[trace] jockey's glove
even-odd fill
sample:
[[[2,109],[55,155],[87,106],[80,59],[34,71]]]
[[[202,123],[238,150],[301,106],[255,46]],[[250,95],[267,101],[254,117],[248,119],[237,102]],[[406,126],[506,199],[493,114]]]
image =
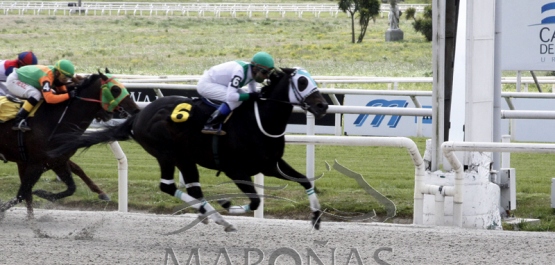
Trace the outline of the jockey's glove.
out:
[[[82,77],[84,76],[79,75],[75,75],[71,80],[71,82],[75,83],[79,83],[86,78]]]
[[[72,90],[68,92],[69,98],[70,99],[75,98],[76,96],[76,91],[74,90]]]

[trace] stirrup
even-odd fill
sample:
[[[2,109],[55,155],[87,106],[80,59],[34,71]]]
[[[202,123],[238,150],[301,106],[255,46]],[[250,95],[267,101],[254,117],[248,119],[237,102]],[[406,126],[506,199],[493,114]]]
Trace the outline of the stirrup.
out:
[[[13,130],[19,130],[23,132],[30,131],[31,129],[27,124],[27,123],[25,119],[22,119],[19,123],[13,126],[12,129]]]
[[[5,97],[10,101],[14,103],[22,104],[23,102],[22,100],[10,94],[6,94]]]
[[[221,136],[226,135],[226,132],[222,130],[221,129],[221,124],[216,130],[215,128],[208,126],[206,126],[200,131],[204,134],[219,135]]]

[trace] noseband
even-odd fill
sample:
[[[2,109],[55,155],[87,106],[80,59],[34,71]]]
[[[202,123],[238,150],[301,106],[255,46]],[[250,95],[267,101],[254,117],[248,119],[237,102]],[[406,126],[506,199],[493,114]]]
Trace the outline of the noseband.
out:
[[[100,99],[86,98],[81,97],[77,96],[75,97],[81,100],[91,102],[96,102],[101,104],[103,109],[108,112],[112,112],[115,110],[122,114],[128,114],[119,105],[123,99],[129,95],[129,93],[125,87],[111,76],[106,75],[110,77],[106,80],[101,79],[101,94]],[[116,99],[112,94],[110,88],[114,86],[120,87],[121,91],[120,95]]]

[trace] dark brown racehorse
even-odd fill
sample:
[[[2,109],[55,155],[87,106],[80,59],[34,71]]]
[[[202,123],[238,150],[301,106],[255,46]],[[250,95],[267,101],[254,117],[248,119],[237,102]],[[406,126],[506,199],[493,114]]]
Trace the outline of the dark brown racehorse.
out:
[[[282,159],[285,143],[283,135],[294,105],[298,105],[320,118],[326,114],[328,104],[318,90],[314,81],[306,71],[299,69],[284,69],[271,74],[269,84],[261,89],[262,99],[255,101],[247,101],[234,110],[222,129],[228,133],[223,136],[201,134],[201,128],[214,108],[198,100],[176,96],[164,97],[156,100],[122,124],[99,131],[87,133],[74,137],[66,136],[69,140],[51,152],[54,157],[82,147],[88,147],[100,143],[133,139],[158,160],[161,172],[161,190],[190,204],[199,211],[201,220],[205,220],[207,216],[225,227],[225,231],[236,230],[205,200],[200,186],[197,165],[221,171],[234,181],[240,190],[250,198],[250,204],[241,206],[232,206],[228,200],[219,203],[232,214],[239,214],[258,209],[260,198],[256,192],[251,176],[261,172],[266,176],[272,176],[297,182],[306,190],[313,215],[312,222],[315,228],[319,229],[321,212],[319,203],[312,184],[306,176],[296,171]],[[174,182],[175,166],[179,169],[183,175],[186,185],[187,193],[178,190]]]
[[[67,151],[55,158],[49,157],[46,153],[54,147],[52,139],[57,135],[67,133],[83,133],[95,118],[106,121],[111,119],[114,110],[119,110],[132,115],[140,110],[130,97],[128,91],[118,82],[107,74],[98,73],[84,79],[80,84],[70,88],[75,90],[77,96],[69,101],[57,104],[47,104],[43,102],[33,117],[27,120],[32,131],[24,132],[11,130],[12,122],[0,123],[0,132],[2,136],[0,143],[0,152],[6,160],[17,163],[21,183],[16,197],[0,205],[0,215],[11,207],[25,200],[29,217],[33,218],[32,197],[33,193],[48,200],[53,201],[72,195],[76,188],[71,172],[72,168],[76,170],[81,169],[69,159],[77,149]],[[31,191],[43,172],[52,169],[67,186],[66,190],[59,193],[53,193],[43,190]]]

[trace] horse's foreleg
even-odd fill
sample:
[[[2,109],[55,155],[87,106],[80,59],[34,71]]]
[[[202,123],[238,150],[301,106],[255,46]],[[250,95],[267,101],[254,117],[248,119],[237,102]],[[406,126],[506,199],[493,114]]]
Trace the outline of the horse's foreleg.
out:
[[[72,172],[81,178],[89,188],[92,191],[98,194],[98,198],[101,200],[105,201],[109,201],[111,200],[109,196],[96,185],[86,174],[80,166],[73,162],[73,161],[69,160],[68,163],[69,166],[71,171]]]
[[[318,230],[320,227],[321,217],[322,213],[320,204],[315,191],[314,183],[309,180],[306,176],[300,173],[294,169],[287,163],[283,159],[279,159],[277,163],[275,168],[267,172],[263,172],[263,174],[277,177],[282,179],[294,181],[298,183],[305,188],[306,193],[308,197],[312,214],[312,223],[314,228]]]
[[[207,223],[207,217],[210,217],[216,223],[223,226],[226,232],[233,232],[237,231],[235,227],[224,219],[219,212],[217,212],[209,202],[205,200],[200,185],[198,171],[195,164],[181,164],[177,166],[181,171],[185,182],[185,186],[187,190],[187,193],[183,192],[176,187],[173,177],[175,168],[173,164],[170,164],[164,160],[158,159],[162,175],[160,186],[160,189],[164,192],[181,200],[189,204],[199,212],[199,218],[203,223]]]

